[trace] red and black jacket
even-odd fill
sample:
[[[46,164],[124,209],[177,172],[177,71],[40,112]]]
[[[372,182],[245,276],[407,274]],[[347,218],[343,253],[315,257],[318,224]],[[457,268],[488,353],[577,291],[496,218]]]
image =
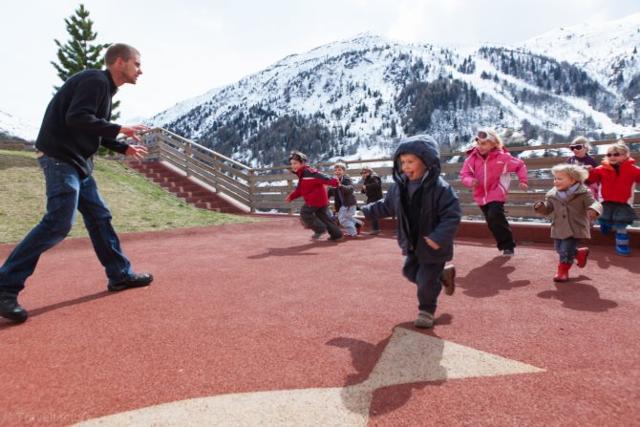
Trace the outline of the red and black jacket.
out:
[[[337,179],[331,178],[327,175],[322,173],[315,169],[305,165],[296,172],[299,179],[297,187],[287,198],[290,201],[302,196],[306,205],[313,207],[324,207],[328,206],[329,202],[326,186],[338,187],[339,183]]]

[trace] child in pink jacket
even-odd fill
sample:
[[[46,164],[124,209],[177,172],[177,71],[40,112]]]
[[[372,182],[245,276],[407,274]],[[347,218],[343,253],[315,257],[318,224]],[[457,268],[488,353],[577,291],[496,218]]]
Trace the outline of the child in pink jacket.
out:
[[[502,251],[504,256],[514,256],[515,243],[511,229],[505,215],[504,204],[506,200],[512,173],[516,173],[520,183],[520,188],[524,190],[528,189],[527,168],[523,161],[512,156],[506,151],[498,134],[492,129],[484,129],[478,131],[475,138],[476,146],[467,152],[468,156],[464,163],[460,173],[462,184],[472,189],[474,199],[482,211],[489,228],[496,240],[498,249]]]

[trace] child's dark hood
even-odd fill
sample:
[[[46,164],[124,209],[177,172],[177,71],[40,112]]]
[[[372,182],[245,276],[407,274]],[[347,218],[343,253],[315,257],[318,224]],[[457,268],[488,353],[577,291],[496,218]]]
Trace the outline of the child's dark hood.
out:
[[[403,139],[397,148],[393,158],[393,177],[394,181],[400,184],[405,182],[406,178],[402,172],[399,157],[404,154],[412,154],[418,156],[427,167],[428,171],[427,181],[432,182],[438,178],[441,170],[438,145],[432,137],[427,135],[417,135],[415,136]]]

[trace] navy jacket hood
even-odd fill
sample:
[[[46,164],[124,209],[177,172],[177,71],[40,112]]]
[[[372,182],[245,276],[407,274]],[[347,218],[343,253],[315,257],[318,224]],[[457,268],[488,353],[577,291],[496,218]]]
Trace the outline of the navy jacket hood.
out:
[[[433,182],[438,179],[441,170],[438,145],[432,137],[427,135],[417,135],[402,140],[395,152],[393,158],[393,178],[395,182],[402,185],[406,182],[406,177],[402,172],[400,162],[400,156],[404,154],[413,154],[420,158],[427,168],[429,172],[426,178],[425,184]]]

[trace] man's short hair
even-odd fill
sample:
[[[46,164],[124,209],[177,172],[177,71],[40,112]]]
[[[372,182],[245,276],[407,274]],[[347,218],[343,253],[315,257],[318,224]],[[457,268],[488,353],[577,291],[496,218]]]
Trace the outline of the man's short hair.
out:
[[[132,58],[135,55],[139,55],[139,51],[131,46],[126,44],[121,43],[117,43],[110,46],[106,51],[104,59],[106,66],[109,66],[114,64],[118,58],[122,58],[125,62]]]

